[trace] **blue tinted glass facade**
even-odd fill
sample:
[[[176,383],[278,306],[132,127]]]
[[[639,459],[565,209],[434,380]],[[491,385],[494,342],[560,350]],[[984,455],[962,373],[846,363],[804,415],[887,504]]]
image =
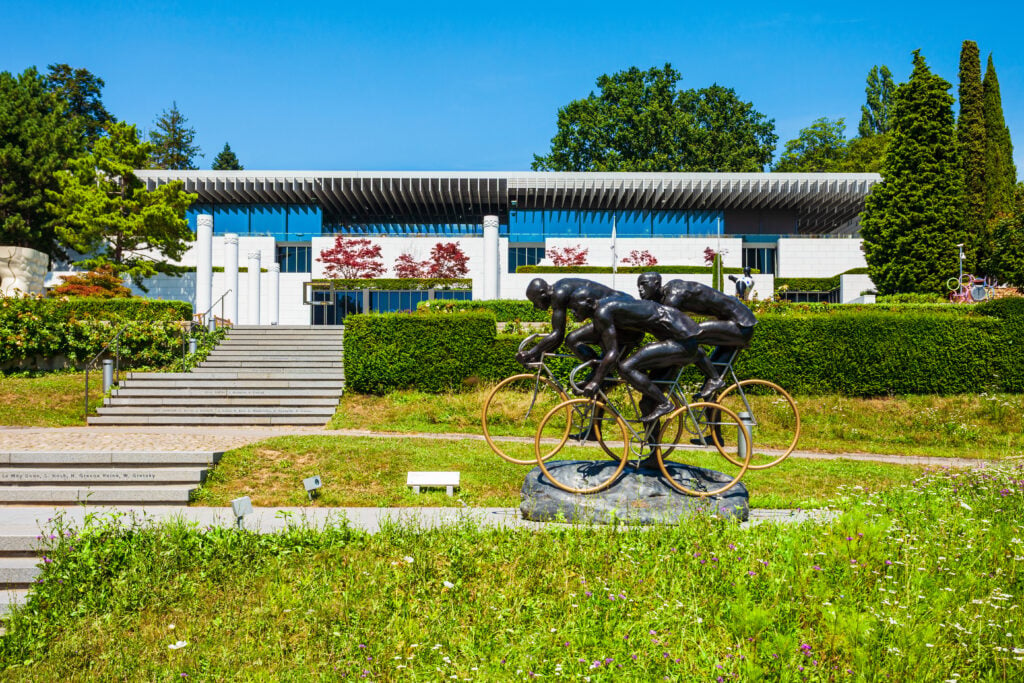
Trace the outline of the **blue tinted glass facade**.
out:
[[[541,241],[545,238],[558,237],[607,238],[611,236],[613,222],[618,237],[681,237],[692,235],[720,235],[724,228],[723,211],[657,211],[651,212],[555,211],[514,211],[509,214],[508,226],[503,229],[510,241],[521,242]]]
[[[209,214],[213,216],[213,230],[215,235],[233,233],[245,236],[271,236],[278,240],[305,240],[323,233],[323,211],[317,206],[258,204],[251,205],[195,205],[187,211],[186,215],[191,231],[196,231],[196,217],[201,214]]]
[[[530,245],[510,244],[508,249],[507,260],[507,271],[514,274],[519,266],[536,265],[545,257],[545,247],[542,245]]]
[[[311,272],[311,246],[292,246],[288,245],[282,246],[280,244],[277,248],[277,262],[280,266],[280,272],[285,273],[307,273]]]
[[[482,225],[476,224],[458,224],[436,223],[425,224],[417,223],[354,223],[350,224],[342,224],[324,225],[323,234],[389,235],[429,235],[452,236],[471,236],[483,234]]]

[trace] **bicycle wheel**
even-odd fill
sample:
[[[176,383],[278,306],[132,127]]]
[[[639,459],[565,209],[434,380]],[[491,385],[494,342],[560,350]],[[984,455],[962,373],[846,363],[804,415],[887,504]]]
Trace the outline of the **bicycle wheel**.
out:
[[[758,379],[747,379],[727,387],[716,399],[718,403],[741,417],[746,413],[750,418],[744,422],[749,426],[752,454],[748,469],[759,470],[770,468],[782,462],[793,452],[799,439],[801,430],[801,418],[795,402],[788,392],[772,382]],[[722,455],[738,466],[740,462],[733,457],[733,451],[726,446],[723,434],[712,432],[712,438]]]
[[[950,278],[946,281],[946,288],[952,292],[955,292],[961,289],[963,285],[961,278],[954,277]]]
[[[537,430],[534,446],[535,460],[550,483],[561,490],[576,494],[589,494],[598,492],[610,486],[620,475],[628,459],[629,447],[629,430],[621,418],[609,411],[604,403],[586,398],[574,398],[561,403],[550,410],[544,417]],[[585,439],[567,440],[564,435],[568,433],[587,434],[597,422],[601,425],[600,433],[610,436],[616,434],[623,444],[621,454],[616,454],[611,461],[592,461],[595,450]],[[552,445],[559,456],[558,460],[549,460]]]
[[[686,431],[693,433],[721,433],[727,436],[736,449],[730,458],[723,450],[729,447],[716,442],[716,448],[730,463],[739,464],[729,472],[722,473],[722,478],[709,488],[700,485],[698,489],[696,480],[686,476],[688,472],[687,467],[676,465],[672,473],[664,456],[659,453],[658,464],[663,476],[673,488],[685,494],[702,498],[718,495],[732,488],[749,468],[752,450],[748,430],[735,412],[719,404],[706,402],[698,402],[674,411],[670,416],[682,420]]]
[[[489,394],[482,409],[482,429],[487,443],[496,454],[505,460],[514,464],[527,465],[536,462],[532,440],[542,417],[553,407],[567,399],[566,394],[548,379],[534,374],[524,373],[507,378],[494,387]],[[513,440],[496,442],[495,437],[528,437],[519,441]],[[555,448],[544,456],[552,456],[559,449]],[[562,436],[563,444],[568,435],[568,429]]]

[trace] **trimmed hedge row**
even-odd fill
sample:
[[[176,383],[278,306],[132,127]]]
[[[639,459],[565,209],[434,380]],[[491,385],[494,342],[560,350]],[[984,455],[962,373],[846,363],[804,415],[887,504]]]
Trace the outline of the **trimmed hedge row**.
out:
[[[774,285],[777,292],[782,286],[787,286],[790,291],[829,291],[840,287],[840,279],[842,275],[855,274],[867,274],[869,270],[865,267],[851,269],[827,278],[811,278],[777,277],[774,280]]]
[[[458,290],[465,290],[472,289],[472,280],[468,278],[371,278],[369,279],[314,279],[313,284],[333,284],[334,290],[360,290],[364,289],[379,290],[425,290],[429,289]]]
[[[973,393],[983,390],[1024,392],[1024,315],[1018,314],[1024,304],[1012,303],[990,311],[994,316],[938,314],[932,311],[839,311],[824,315],[761,315],[751,348],[741,354],[736,371],[742,377],[757,377],[773,381],[793,392],[804,394],[839,393],[854,396]],[[404,387],[434,392],[449,391],[482,380],[492,381],[521,371],[513,356],[521,337],[498,337],[493,317],[479,312],[454,315],[406,314],[349,316],[346,321],[346,373],[350,387],[356,392],[383,393]]]
[[[0,298],[0,367],[32,366],[35,362],[64,357],[71,365],[79,365],[98,353],[121,325],[129,325],[121,338],[122,356],[127,367],[165,367],[181,357],[181,328],[177,321],[192,319],[192,307],[188,302],[147,300],[138,298],[122,299],[75,298],[63,299]]]
[[[417,307],[417,312],[430,313],[446,313],[485,312],[493,314],[497,322],[549,322],[551,317],[550,310],[544,311],[536,309],[531,302],[518,300],[488,300],[466,301],[433,300],[420,302]]]
[[[661,265],[651,266],[620,266],[615,270],[619,273],[631,273],[658,272],[664,274],[712,274],[713,270],[711,266]],[[595,274],[600,273],[612,273],[612,266],[553,266],[527,265],[517,267],[516,273],[541,273],[562,274],[585,273]],[[743,272],[743,268],[726,267],[721,270],[726,274],[739,274]],[[754,274],[761,273],[756,269],[751,269]]]

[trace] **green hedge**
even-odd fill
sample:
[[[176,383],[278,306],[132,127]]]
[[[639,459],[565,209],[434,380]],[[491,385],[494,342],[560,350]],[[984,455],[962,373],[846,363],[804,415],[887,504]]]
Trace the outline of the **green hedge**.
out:
[[[868,268],[854,268],[827,278],[806,278],[778,277],[774,278],[774,287],[777,292],[782,286],[788,286],[789,291],[830,291],[840,287],[840,279],[842,275],[858,274],[868,274]]]
[[[620,266],[615,270],[619,273],[632,273],[655,272],[663,274],[712,274],[712,266],[660,265],[653,266]],[[517,267],[516,273],[531,273],[568,274],[587,273],[591,274],[612,273],[612,266],[550,266],[528,265]],[[739,274],[743,272],[743,268],[725,267],[722,272],[726,274]],[[752,269],[751,273],[758,274],[760,270]]]
[[[550,322],[551,312],[536,309],[531,302],[516,300],[492,300],[464,301],[434,300],[418,303],[417,311],[428,313],[440,313],[487,312],[493,314],[497,322]]]
[[[974,393],[985,390],[1024,392],[1024,302],[989,303],[991,316],[975,314],[939,312],[925,306],[886,310],[837,310],[822,314],[761,315],[751,348],[742,353],[736,370],[741,377],[758,377],[775,382],[793,392],[804,394],[838,393],[855,396]],[[521,337],[495,336],[494,317],[483,313],[435,314],[353,315],[346,319],[346,371],[351,389],[359,392],[385,393],[394,389],[412,387],[435,392],[452,390],[479,380],[495,380],[521,370],[512,357]]]
[[[360,290],[364,289],[379,290],[424,290],[428,289],[457,290],[465,290],[472,289],[472,280],[468,278],[373,278],[371,279],[313,279],[314,285],[333,285],[335,290]]]
[[[120,326],[127,324],[128,328],[121,337],[122,356],[127,367],[164,367],[178,360],[181,354],[181,329],[177,321],[192,319],[192,307],[188,302],[147,300],[139,298],[121,299],[74,298],[63,299],[0,298],[0,367],[21,367],[38,359],[66,357],[71,364],[79,365],[98,353],[113,337]]]

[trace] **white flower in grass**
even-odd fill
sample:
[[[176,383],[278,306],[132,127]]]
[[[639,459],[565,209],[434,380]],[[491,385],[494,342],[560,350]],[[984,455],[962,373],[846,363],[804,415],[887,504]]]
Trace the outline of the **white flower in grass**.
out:
[[[451,582],[446,580],[444,582],[443,580],[443,585],[445,588],[452,589],[455,585]]]
[[[175,624],[169,624],[168,627],[168,629],[173,630],[176,628]]]
[[[414,562],[414,558],[410,556],[405,556],[403,559],[405,562],[410,564]]]
[[[959,505],[964,509],[971,511],[972,509],[970,506],[961,500],[960,502],[959,500]]]
[[[177,650],[186,647],[189,642],[180,640],[175,643],[168,645],[168,649],[173,650]]]

